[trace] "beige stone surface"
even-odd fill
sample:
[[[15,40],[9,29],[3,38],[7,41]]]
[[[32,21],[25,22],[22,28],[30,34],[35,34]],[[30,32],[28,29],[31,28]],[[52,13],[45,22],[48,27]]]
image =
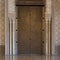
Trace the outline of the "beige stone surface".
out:
[[[8,13],[14,13],[15,11],[15,0],[8,0]]]
[[[56,0],[55,4],[56,2],[56,8],[55,6],[56,10],[57,16],[56,14],[57,18],[56,22],[58,22],[58,37],[57,44],[59,44],[60,46],[60,0]]]
[[[1,0],[0,5],[0,9],[1,7],[0,12],[1,15],[0,20],[0,26],[1,24],[0,29],[0,34],[1,32],[0,40],[0,42],[1,40],[0,45],[4,45],[5,37],[5,4],[4,0]]]

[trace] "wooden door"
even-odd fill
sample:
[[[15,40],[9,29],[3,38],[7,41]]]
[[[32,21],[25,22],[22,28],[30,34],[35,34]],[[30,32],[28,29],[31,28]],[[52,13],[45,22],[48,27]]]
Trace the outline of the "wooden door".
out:
[[[25,54],[30,53],[30,51],[31,47],[29,37],[30,39],[30,17],[29,6],[22,6],[24,7],[20,6],[19,5],[18,12],[18,53],[22,54],[27,53]]]
[[[41,52],[41,42],[42,44],[41,39],[41,23],[42,15],[41,17],[42,13],[42,7],[38,6],[32,6],[30,7],[31,15],[31,53],[37,54],[41,54],[42,50]]]
[[[18,53],[21,54],[39,54],[37,53],[41,54],[41,17],[42,13],[41,15],[42,11],[41,13],[42,9],[40,6],[19,6],[18,11],[18,31],[17,36],[18,34]]]

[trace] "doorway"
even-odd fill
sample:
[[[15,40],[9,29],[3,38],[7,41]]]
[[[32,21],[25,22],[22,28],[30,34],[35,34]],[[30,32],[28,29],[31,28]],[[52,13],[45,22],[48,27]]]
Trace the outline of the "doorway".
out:
[[[17,18],[19,19],[17,20],[17,42],[16,43],[17,43],[17,50],[18,50],[18,54],[39,54],[42,55],[44,50],[43,49],[44,48],[44,41],[42,40],[42,16],[43,15],[42,12],[43,12],[43,7],[42,6],[19,6],[17,7]],[[43,41],[43,44],[42,41]],[[42,45],[43,45],[43,46]],[[42,47],[43,47],[43,48]]]

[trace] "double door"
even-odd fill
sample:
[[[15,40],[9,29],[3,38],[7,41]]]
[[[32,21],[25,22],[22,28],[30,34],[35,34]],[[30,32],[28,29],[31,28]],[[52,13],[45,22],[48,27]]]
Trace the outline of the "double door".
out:
[[[17,27],[18,32],[17,33],[17,39],[18,43],[17,44],[18,50],[18,54],[41,54],[42,52],[42,34],[41,30],[42,26],[41,27],[42,23],[41,20],[42,22],[42,7],[38,6],[18,6],[18,14]]]

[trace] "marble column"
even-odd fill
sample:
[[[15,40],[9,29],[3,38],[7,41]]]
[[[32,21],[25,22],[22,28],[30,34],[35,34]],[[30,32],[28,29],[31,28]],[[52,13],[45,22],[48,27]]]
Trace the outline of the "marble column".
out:
[[[16,23],[15,25],[16,21],[15,23],[16,19],[15,16],[16,18],[15,14],[16,16],[15,11],[15,0],[5,0],[5,55],[15,55],[16,53]]]
[[[15,0],[8,0],[8,5],[9,3],[8,7],[8,11],[9,17],[13,20],[12,24],[13,22],[13,29],[12,27],[13,31],[14,32],[10,32],[13,34],[12,41],[13,39],[13,44],[12,42],[9,44],[12,44],[10,48],[13,47],[13,52],[11,48],[10,52],[11,50],[11,54],[16,55],[17,54],[17,50],[16,39],[16,13],[15,9],[16,11],[15,6]]]
[[[9,51],[11,56],[12,54],[13,56],[13,19],[10,13],[8,17],[9,19],[9,37],[10,37],[9,41],[9,45],[10,51]]]
[[[51,42],[49,41],[51,41],[50,37],[51,37],[50,33],[51,33],[50,29],[52,28],[50,28],[51,24],[50,26],[51,20],[51,2],[53,1],[49,0],[46,0],[46,10],[45,14],[46,24],[46,55],[51,55]]]
[[[16,41],[16,19],[15,15],[17,14],[14,13],[9,13],[10,25],[10,55],[16,55],[17,53],[17,49],[16,46],[17,48]]]
[[[5,55],[10,55],[10,44],[9,40],[10,42],[10,38],[9,31],[10,31],[9,28],[9,24],[8,11],[8,0],[5,0]]]
[[[14,14],[14,18],[13,25],[13,55],[16,55],[17,53],[17,45],[16,40],[17,42],[16,31],[16,14]]]
[[[51,29],[52,29],[51,25],[51,21],[47,20],[49,21],[46,21],[46,55],[51,55],[51,43],[52,45],[51,40]],[[50,17],[50,19],[51,19],[51,18]]]

